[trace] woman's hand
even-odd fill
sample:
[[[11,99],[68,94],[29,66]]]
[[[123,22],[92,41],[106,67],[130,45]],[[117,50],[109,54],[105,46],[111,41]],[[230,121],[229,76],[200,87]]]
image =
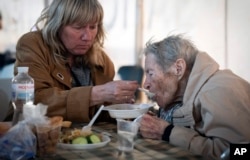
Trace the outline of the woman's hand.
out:
[[[169,124],[168,122],[155,116],[152,116],[148,114],[145,114],[142,118],[140,124],[140,132],[141,134],[144,138],[157,139],[161,140],[165,129]]]
[[[115,103],[134,103],[135,101],[135,93],[139,85],[137,82],[138,81],[128,81],[119,80],[115,81],[109,82],[103,85],[95,86],[93,87],[91,95],[91,104],[93,105],[102,103],[106,102]]]

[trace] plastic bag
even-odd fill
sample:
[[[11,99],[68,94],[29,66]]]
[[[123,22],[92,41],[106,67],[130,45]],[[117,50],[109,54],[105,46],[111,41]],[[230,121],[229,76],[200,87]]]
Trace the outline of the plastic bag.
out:
[[[25,160],[30,159],[35,157],[36,153],[36,137],[32,131],[30,127],[25,121],[21,121],[10,129],[0,140],[0,149],[1,147],[0,154],[0,159],[13,160]]]
[[[14,126],[6,133],[4,135],[0,140],[0,160],[2,159],[7,160],[26,160],[31,159],[35,157],[37,152],[37,138],[35,134],[36,132],[36,124],[45,123],[46,123],[47,119],[45,115],[47,111],[48,106],[41,104],[36,105],[30,104],[25,104],[23,108],[23,114],[24,120],[23,120],[19,122]]]

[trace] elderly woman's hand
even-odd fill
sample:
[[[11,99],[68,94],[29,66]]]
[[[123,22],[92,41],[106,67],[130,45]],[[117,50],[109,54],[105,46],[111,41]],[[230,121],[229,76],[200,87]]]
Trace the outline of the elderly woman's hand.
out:
[[[139,85],[137,82],[138,81],[128,81],[118,80],[116,81],[112,81],[105,84],[104,85],[94,86],[92,90],[91,96],[92,100],[92,104],[96,104],[105,102],[116,103],[134,103],[135,101],[135,93]]]
[[[162,139],[162,135],[163,135],[165,129],[169,124],[168,122],[159,118],[155,116],[152,116],[148,114],[145,114],[142,118],[140,124],[140,131],[141,135],[145,138],[156,139]]]

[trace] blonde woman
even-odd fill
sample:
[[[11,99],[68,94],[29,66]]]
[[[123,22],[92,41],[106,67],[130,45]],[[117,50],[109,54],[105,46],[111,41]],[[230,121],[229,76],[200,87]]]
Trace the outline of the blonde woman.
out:
[[[53,116],[58,115],[63,116],[65,120],[69,120],[75,122],[88,122],[94,113],[101,104],[120,103],[133,103],[135,91],[138,87],[137,81],[113,81],[115,72],[113,63],[103,49],[105,34],[103,26],[103,9],[100,3],[96,0],[54,0],[49,7],[44,9],[36,24],[36,31],[32,31],[22,36],[19,40],[17,46],[15,69],[15,74],[17,73],[16,67],[21,66],[29,66],[29,74],[35,79],[35,104],[42,103],[48,106],[47,116]],[[105,115],[102,120],[108,120]]]

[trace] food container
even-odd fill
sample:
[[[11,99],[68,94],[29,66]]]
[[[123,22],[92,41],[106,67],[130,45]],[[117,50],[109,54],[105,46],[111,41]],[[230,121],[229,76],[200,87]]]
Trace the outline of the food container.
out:
[[[53,155],[56,151],[56,145],[57,145],[61,130],[62,122],[63,118],[58,116],[49,119],[48,123],[36,124],[36,128],[37,146],[37,156],[39,157],[43,157],[49,155]]]
[[[153,107],[153,104],[114,104],[116,105],[112,105],[104,107],[103,110],[105,110],[109,112],[109,114],[112,118],[121,119],[129,119],[136,118],[141,115],[145,113],[149,110],[150,107]]]

